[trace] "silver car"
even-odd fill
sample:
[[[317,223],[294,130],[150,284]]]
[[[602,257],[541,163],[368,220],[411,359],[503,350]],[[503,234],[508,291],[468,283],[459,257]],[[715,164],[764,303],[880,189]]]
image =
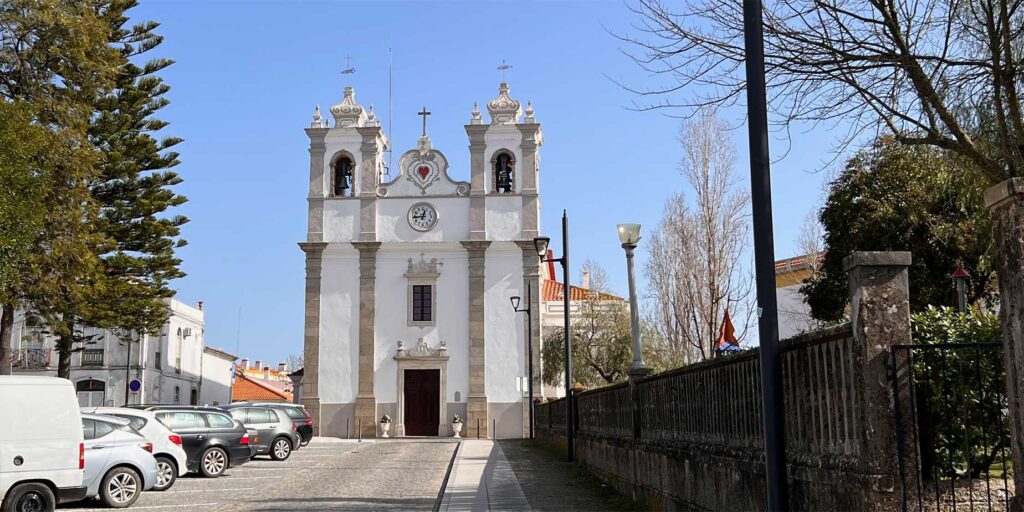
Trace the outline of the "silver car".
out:
[[[128,420],[111,416],[83,413],[82,418],[84,437],[84,458],[85,464],[83,485],[87,487],[86,498],[99,497],[108,507],[123,508],[135,503],[142,491],[151,489],[156,483],[158,478],[157,464],[152,452],[152,444],[131,427]]]

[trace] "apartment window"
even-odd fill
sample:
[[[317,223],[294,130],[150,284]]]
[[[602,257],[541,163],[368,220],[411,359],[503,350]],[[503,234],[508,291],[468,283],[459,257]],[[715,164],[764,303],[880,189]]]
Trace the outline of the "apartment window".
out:
[[[86,367],[94,367],[103,366],[104,362],[104,349],[84,349],[81,353],[81,366]]]

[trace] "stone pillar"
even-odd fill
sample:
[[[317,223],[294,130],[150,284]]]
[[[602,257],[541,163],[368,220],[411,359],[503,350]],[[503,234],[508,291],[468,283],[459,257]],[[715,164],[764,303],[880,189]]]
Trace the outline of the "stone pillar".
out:
[[[538,174],[539,170],[539,157],[538,150],[543,141],[539,124],[520,124],[516,126],[522,134],[522,141],[520,145],[522,156],[522,161],[518,166],[520,185],[519,191],[522,195],[522,239],[531,240],[539,235],[539,218],[540,210]]]
[[[994,220],[997,264],[1000,298],[1000,318],[1003,332],[1006,373],[1006,388],[1008,400],[1013,463],[1015,468],[1024,468],[1024,178],[1016,177],[1005,181],[987,190],[984,195],[985,202]],[[1019,492],[1010,503],[1010,511],[1024,511],[1024,497]],[[1014,482],[1017,490],[1024,489],[1024,470],[1014,471]]]
[[[380,127],[361,127],[356,129],[361,136],[362,140],[360,148],[360,162],[358,181],[359,185],[358,194],[360,205],[360,227],[359,240],[363,242],[376,242],[376,226],[377,212],[376,208],[377,194],[377,188],[379,184],[379,173],[382,166],[382,156],[385,145],[382,131]]]
[[[466,125],[466,129],[470,142],[469,146],[471,170],[470,206],[469,219],[471,240],[486,240],[486,182],[485,178],[486,174],[485,147],[484,136],[489,126],[485,125]]]
[[[359,251],[359,270],[360,278],[359,301],[359,335],[358,388],[357,392],[354,431],[361,429],[361,437],[375,437],[377,430],[376,404],[374,392],[375,328],[375,277],[376,255],[381,242],[353,242],[353,246]]]
[[[308,242],[298,244],[306,255],[305,309],[304,332],[304,364],[302,384],[302,403],[313,418],[314,434],[319,435],[321,426],[320,401],[318,389],[320,311],[322,253],[328,244],[321,242]]]
[[[307,242],[323,242],[323,209],[325,193],[325,178],[324,163],[326,146],[325,139],[328,128],[307,128],[306,132],[310,139],[310,177],[308,199],[308,219]]]
[[[489,425],[488,404],[485,385],[485,297],[486,292],[485,277],[485,253],[491,241],[465,241],[461,243],[468,252],[469,292],[469,388],[467,398],[467,437],[476,433],[478,419],[480,423],[479,429],[481,437],[489,436]]]
[[[859,382],[864,409],[859,416],[865,423],[860,430],[863,434],[863,457],[870,466],[870,471],[891,476],[890,484],[898,486],[896,424],[891,382],[888,377],[889,361],[892,345],[911,343],[908,269],[911,263],[911,252],[854,252],[843,260],[844,270],[849,274],[849,282],[852,332],[856,346],[855,353],[859,375],[855,382]]]
[[[542,308],[541,304],[542,294],[542,281],[540,277],[540,261],[532,240],[526,240],[516,241],[523,254],[524,291],[527,286],[532,287],[530,302],[520,307],[529,307],[531,312],[531,322],[530,326],[533,348],[534,377],[533,381],[535,398],[543,397],[543,388],[541,376],[541,356],[542,334],[541,324]],[[527,292],[523,291],[522,298],[526,302]]]

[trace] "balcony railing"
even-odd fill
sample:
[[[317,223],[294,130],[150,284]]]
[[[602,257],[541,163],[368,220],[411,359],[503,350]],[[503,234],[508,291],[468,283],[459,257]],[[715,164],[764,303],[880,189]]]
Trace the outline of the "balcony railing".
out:
[[[84,349],[81,354],[81,366],[86,367],[90,367],[103,366],[104,362],[104,349]]]
[[[51,350],[43,348],[22,348],[13,351],[13,356],[12,367],[16,369],[46,369],[50,366],[51,354]]]

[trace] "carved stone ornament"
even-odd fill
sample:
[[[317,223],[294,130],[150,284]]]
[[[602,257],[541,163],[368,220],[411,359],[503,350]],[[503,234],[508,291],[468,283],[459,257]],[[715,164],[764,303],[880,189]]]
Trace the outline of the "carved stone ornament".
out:
[[[508,84],[504,82],[500,84],[498,98],[488,102],[487,108],[491,117],[491,124],[515,124],[520,116],[521,112],[521,105],[519,101],[510,97]]]
[[[434,348],[429,345],[425,339],[421,337],[418,341],[417,345],[409,349],[405,349],[402,341],[399,341],[396,351],[395,359],[433,359],[440,358],[447,359],[448,355],[447,346],[445,341],[440,341],[438,347]]]
[[[532,102],[528,102],[525,112],[525,116],[524,123],[529,124],[535,124],[536,122],[535,114],[534,110],[532,106]]]
[[[346,127],[356,127],[363,126],[363,122],[368,118],[362,106],[356,103],[354,88],[348,85],[344,90],[344,97],[341,103],[333,106],[330,109],[335,120],[335,127],[339,128]]]
[[[425,260],[424,254],[422,253],[419,261],[415,261],[411,258],[408,259],[408,263],[406,276],[430,276],[435,277],[439,275],[443,263],[438,261],[437,258],[431,258],[431,260]]]
[[[482,117],[480,109],[479,111],[478,103],[474,102],[473,110],[472,111],[470,125],[482,125]]]
[[[322,117],[319,105],[317,104],[313,115],[313,119],[311,125],[312,128],[322,128],[323,126],[322,121]]]

